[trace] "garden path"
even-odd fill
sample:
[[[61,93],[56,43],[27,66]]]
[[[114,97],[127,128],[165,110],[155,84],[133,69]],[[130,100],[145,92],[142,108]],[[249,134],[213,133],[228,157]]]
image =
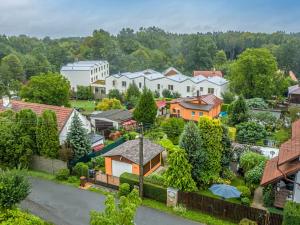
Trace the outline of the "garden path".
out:
[[[254,192],[254,194],[253,201],[251,205],[252,207],[266,210],[266,209],[263,205],[263,189],[262,187],[258,187]]]

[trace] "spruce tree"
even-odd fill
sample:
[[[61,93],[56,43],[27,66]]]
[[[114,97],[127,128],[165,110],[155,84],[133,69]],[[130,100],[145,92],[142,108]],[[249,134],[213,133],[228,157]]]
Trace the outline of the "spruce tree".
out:
[[[166,171],[164,175],[166,179],[165,183],[170,187],[178,188],[179,190],[184,191],[194,191],[196,188],[196,184],[192,177],[191,173],[192,171],[192,167],[189,163],[187,159],[187,156],[185,151],[177,146],[174,146],[174,148],[169,155],[167,160],[168,162],[168,166]]]
[[[248,113],[248,108],[245,100],[243,96],[241,95],[239,98],[232,103],[231,104],[229,108],[229,120],[230,124],[235,125],[244,122],[246,122],[248,119],[249,114]]]
[[[150,125],[154,124],[157,113],[157,107],[152,93],[149,89],[145,88],[144,87],[142,94],[139,99],[138,103],[135,109],[133,114],[135,119],[136,120],[140,123],[142,123],[145,125]]]
[[[57,122],[56,114],[53,111],[49,110],[45,110],[42,114],[38,119],[37,130],[37,143],[38,153],[43,156],[45,156],[51,158],[57,158],[58,154],[59,146],[59,140]]]
[[[185,125],[184,130],[180,137],[180,141],[179,144],[181,148],[185,150],[187,154],[187,158],[192,167],[192,177],[198,184],[200,176],[199,173],[201,171],[201,167],[205,161],[205,155],[201,150],[201,140],[200,133],[199,129],[195,123],[191,121],[192,122],[189,122]]]
[[[72,119],[72,121],[70,129],[67,135],[67,141],[68,145],[72,148],[74,155],[74,159],[78,159],[86,155],[90,152],[91,148],[91,145],[89,137],[87,131],[83,126],[82,122],[79,117],[77,113],[75,113]]]

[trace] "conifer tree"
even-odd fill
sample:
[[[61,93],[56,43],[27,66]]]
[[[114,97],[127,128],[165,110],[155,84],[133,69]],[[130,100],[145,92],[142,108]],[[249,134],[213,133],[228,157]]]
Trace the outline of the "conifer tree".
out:
[[[145,125],[150,125],[154,124],[157,113],[157,107],[152,93],[149,89],[145,88],[144,87],[142,94],[139,99],[138,103],[135,109],[133,114],[136,121],[137,120],[140,124],[141,122]]]
[[[128,88],[126,92],[126,100],[129,107],[131,108],[135,107],[138,101],[141,94],[139,89],[137,85],[136,85],[135,82],[131,83],[130,83]]]
[[[74,159],[78,159],[86,155],[90,152],[91,148],[91,145],[90,140],[88,136],[88,132],[83,126],[82,122],[79,117],[77,113],[75,113],[72,119],[72,121],[70,129],[67,135],[67,142],[73,151],[74,155]]]
[[[49,110],[45,110],[42,114],[38,119],[37,130],[37,143],[38,153],[43,156],[45,156],[51,158],[57,158],[58,154],[59,146],[59,140],[57,122],[56,114],[53,111]]]
[[[199,174],[201,167],[205,161],[205,156],[201,150],[201,140],[200,133],[199,129],[195,123],[191,121],[192,122],[189,122],[185,125],[184,130],[180,137],[180,141],[179,144],[181,148],[185,150],[187,154],[187,158],[192,167],[192,177],[197,183],[200,177]]]
[[[229,120],[230,124],[235,125],[240,123],[245,122],[248,120],[248,108],[245,100],[243,96],[241,95],[239,98],[232,103],[231,104],[229,108]]]
[[[169,187],[173,187],[183,191],[194,191],[196,188],[196,184],[192,177],[191,173],[192,171],[192,167],[189,163],[187,159],[187,156],[185,151],[177,146],[174,146],[174,148],[170,153],[167,160],[168,162],[168,167],[165,173],[166,183]]]

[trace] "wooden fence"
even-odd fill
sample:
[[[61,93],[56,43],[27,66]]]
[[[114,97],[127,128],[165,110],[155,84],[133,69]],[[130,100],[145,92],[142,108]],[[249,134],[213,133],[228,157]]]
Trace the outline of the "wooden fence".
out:
[[[269,213],[265,210],[254,208],[217,199],[201,195],[197,193],[189,193],[179,192],[178,201],[181,204],[185,205],[187,208],[192,209],[200,210],[201,211],[220,218],[231,220],[235,222],[238,222],[244,218],[247,218],[251,220],[255,221],[260,225],[282,225],[282,216],[277,214]]]
[[[88,181],[92,183],[107,187],[118,190],[120,182],[120,181],[119,177],[113,177],[115,176],[105,174],[99,171],[95,174],[95,177],[93,178],[88,178]]]

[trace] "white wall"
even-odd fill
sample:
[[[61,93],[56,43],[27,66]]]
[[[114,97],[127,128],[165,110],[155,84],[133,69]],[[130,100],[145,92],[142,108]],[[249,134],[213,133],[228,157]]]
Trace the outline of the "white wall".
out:
[[[90,70],[82,71],[67,70],[63,70],[62,69],[61,74],[65,77],[70,81],[71,89],[75,91],[77,91],[77,87],[78,85],[85,86],[89,86],[91,82],[90,79],[90,74],[91,74]]]
[[[217,97],[222,98],[221,93],[225,92],[228,88],[228,83],[222,85],[218,85],[209,81],[205,80],[199,83],[195,83],[190,80],[186,80],[182,82],[176,82],[166,77],[158,79],[152,80],[145,78],[146,87],[153,91],[157,90],[158,84],[160,84],[160,90],[159,90],[161,97],[163,89],[168,89],[168,85],[173,85],[173,91],[176,91],[180,93],[182,97],[193,96],[197,96],[197,90],[199,90],[199,94],[202,95],[208,94],[208,88],[214,88],[214,93]],[[111,89],[117,89],[122,92],[125,92],[129,85],[134,80],[138,87],[140,82],[142,83],[142,90],[144,82],[144,78],[140,77],[132,79],[127,78],[126,76],[122,76],[119,78],[112,76],[106,77],[106,94],[108,94]],[[122,81],[126,81],[126,87],[122,87]],[[190,86],[190,92],[187,92],[187,86]],[[114,79],[116,82],[115,86],[112,86]],[[203,91],[200,92],[200,87],[203,87]]]
[[[297,184],[295,184],[294,187],[294,197],[293,201],[298,202],[296,203],[300,203],[300,185],[297,185],[300,184],[300,171],[298,171],[295,178],[296,183],[299,183]]]
[[[79,117],[81,120],[85,129],[87,129],[88,133],[92,132],[91,131],[91,125],[88,119],[84,116],[75,110],[74,109],[71,115],[65,125],[61,131],[59,135],[59,139],[61,146],[64,143],[67,137],[67,134],[71,126],[72,120],[75,114],[75,111],[79,116]]]

